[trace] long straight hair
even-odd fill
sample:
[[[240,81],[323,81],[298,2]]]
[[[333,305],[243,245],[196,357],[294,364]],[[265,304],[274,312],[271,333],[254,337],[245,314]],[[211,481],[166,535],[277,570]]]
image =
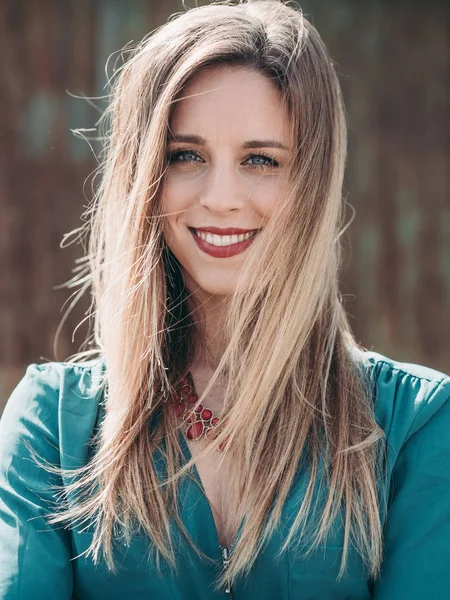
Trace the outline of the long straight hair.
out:
[[[73,480],[64,492],[70,500],[48,520],[93,525],[94,535],[87,553],[96,562],[102,556],[113,573],[116,569],[113,548],[115,534],[129,542],[137,529],[148,534],[157,564],[161,557],[177,566],[169,522],[172,516],[189,541],[178,511],[178,483],[193,468],[193,458],[184,465],[178,424],[167,407],[176,380],[187,371],[200,342],[198,323],[203,313],[200,305],[190,309],[181,267],[164,242],[162,192],[167,161],[166,148],[171,113],[186,84],[205,67],[226,65],[254,70],[271,80],[291,118],[294,146],[289,180],[279,200],[280,208],[251,245],[235,292],[230,298],[224,318],[224,352],[200,402],[218,380],[226,382],[224,402],[225,427],[198,458],[214,452],[227,439],[221,461],[233,454],[233,477],[227,486],[233,509],[225,520],[225,532],[234,537],[240,529],[227,571],[217,579],[217,587],[249,571],[258,553],[279,522],[283,507],[303,460],[307,460],[309,479],[306,494],[279,553],[300,539],[314,548],[327,539],[337,518],[343,514],[344,532],[340,578],[344,573],[350,545],[353,541],[374,578],[379,574],[382,554],[382,534],[377,480],[381,473],[383,432],[375,421],[372,387],[361,364],[362,349],[351,334],[338,286],[344,217],[342,188],[346,157],[346,117],[338,79],[323,40],[301,11],[276,1],[232,3],[220,2],[182,12],[136,45],[111,82],[111,98],[102,120],[106,131],[100,184],[88,209],[86,228],[77,229],[90,238],[84,264],[74,282],[92,293],[93,350],[71,356],[78,363],[98,352],[106,362],[103,384],[105,414],[89,464],[69,473]],[[311,522],[315,486],[327,491],[319,521]],[[158,448],[166,459],[167,480],[160,482],[153,457]]]

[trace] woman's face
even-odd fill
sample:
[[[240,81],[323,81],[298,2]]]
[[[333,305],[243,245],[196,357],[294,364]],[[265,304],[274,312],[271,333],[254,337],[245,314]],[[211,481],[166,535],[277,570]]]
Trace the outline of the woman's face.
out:
[[[203,69],[184,89],[181,99],[176,103],[170,123],[170,135],[167,148],[168,166],[163,187],[164,233],[167,245],[181,264],[188,290],[195,294],[204,293],[220,296],[232,294],[253,237],[270,219],[277,207],[283,180],[287,173],[290,154],[290,122],[287,112],[283,109],[278,91],[270,80],[257,72],[246,68],[222,66]]]

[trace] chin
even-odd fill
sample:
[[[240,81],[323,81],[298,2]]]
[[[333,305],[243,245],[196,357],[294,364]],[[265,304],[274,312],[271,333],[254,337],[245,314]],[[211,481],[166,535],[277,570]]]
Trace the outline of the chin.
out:
[[[212,277],[205,276],[203,277],[198,277],[192,278],[193,284],[193,289],[200,288],[204,293],[215,296],[230,296],[234,294],[237,284],[237,277],[231,277],[229,278],[216,276]]]
[[[215,283],[213,282],[209,282],[203,284],[199,286],[205,293],[216,296],[224,296],[224,297],[233,295],[236,289],[236,285],[230,284],[228,285],[224,282],[219,282]]]

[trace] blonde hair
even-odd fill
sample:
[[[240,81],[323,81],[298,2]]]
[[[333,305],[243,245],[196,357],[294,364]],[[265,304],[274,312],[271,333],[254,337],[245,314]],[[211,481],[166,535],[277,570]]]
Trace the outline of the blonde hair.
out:
[[[161,556],[176,566],[169,521],[172,516],[188,539],[176,507],[178,483],[193,467],[192,459],[184,467],[178,427],[163,405],[177,380],[188,368],[200,336],[197,324],[202,306],[189,310],[180,265],[164,243],[161,190],[166,164],[166,143],[171,112],[185,85],[206,66],[231,65],[253,69],[271,79],[289,112],[295,144],[289,186],[283,190],[282,209],[263,229],[248,254],[239,284],[226,309],[224,354],[200,402],[219,379],[226,382],[224,405],[227,426],[200,455],[207,456],[228,438],[223,459],[232,451],[234,476],[227,486],[234,510],[226,517],[225,530],[234,537],[244,521],[227,570],[218,578],[217,587],[249,571],[260,549],[277,525],[300,465],[306,460],[310,474],[306,495],[279,553],[300,540],[316,547],[328,537],[333,523],[344,510],[344,544],[339,578],[344,574],[350,543],[354,543],[375,578],[379,572],[383,552],[377,479],[381,472],[383,432],[374,419],[373,391],[361,363],[361,350],[350,331],[338,287],[343,211],[342,187],[346,157],[346,118],[338,79],[322,39],[300,10],[275,1],[233,3],[221,2],[192,9],[175,17],[131,49],[129,58],[115,74],[109,106],[105,113],[106,141],[101,168],[102,180],[88,210],[89,222],[77,231],[90,236],[84,267],[70,284],[92,292],[93,349],[71,357],[76,363],[98,352],[106,363],[104,384],[105,410],[93,457],[85,467],[69,472],[74,479],[65,493],[79,497],[51,516],[50,522],[70,521],[95,526],[89,553],[96,562],[101,554],[111,570],[115,570],[112,542],[116,533],[128,541],[138,529],[149,535],[158,565]],[[319,522],[311,522],[315,485],[328,491]],[[158,448],[167,462],[167,482],[159,482],[153,458]],[[149,436],[149,422],[157,424]]]

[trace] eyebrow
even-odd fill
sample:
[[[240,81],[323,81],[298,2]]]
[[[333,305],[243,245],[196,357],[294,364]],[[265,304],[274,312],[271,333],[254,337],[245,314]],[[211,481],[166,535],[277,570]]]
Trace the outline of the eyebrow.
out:
[[[201,136],[190,134],[176,134],[170,133],[167,138],[167,142],[184,143],[189,143],[202,146],[206,145],[206,140]],[[276,148],[285,150],[289,149],[279,141],[268,139],[263,140],[252,140],[244,142],[241,147],[244,149],[269,147]]]

